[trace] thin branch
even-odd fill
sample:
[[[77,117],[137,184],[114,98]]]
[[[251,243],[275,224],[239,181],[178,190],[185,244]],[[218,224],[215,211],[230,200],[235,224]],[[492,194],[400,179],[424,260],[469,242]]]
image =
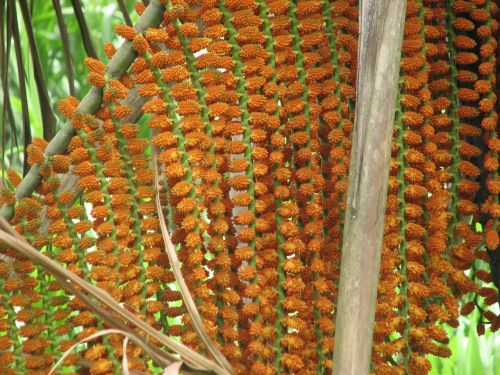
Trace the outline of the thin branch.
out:
[[[17,20],[16,4],[13,0],[9,0],[8,5],[11,11],[10,15],[12,19],[12,33],[17,66],[19,93],[21,102],[21,106],[23,129],[24,152],[23,173],[24,176],[28,172],[29,166],[27,162],[27,146],[31,143],[32,139],[30,123],[26,86],[26,81],[25,72],[22,54],[20,35]]]
[[[0,124],[1,128],[2,165],[2,176],[4,175],[5,159],[6,133],[6,124],[8,119],[10,127],[11,133],[9,134],[11,138],[10,145],[10,155],[9,157],[10,165],[12,165],[13,157],[14,154],[13,149],[15,143],[17,152],[19,153],[19,146],[12,107],[10,100],[10,86],[8,82],[9,76],[9,63],[12,34],[12,24],[13,22],[10,8],[6,0],[2,0],[0,4],[0,43],[1,47],[0,60],[1,82],[3,90],[3,99],[2,118]]]
[[[42,118],[43,132],[43,136],[45,140],[49,141],[54,137],[56,130],[56,126],[57,120],[53,113],[44,77],[34,33],[29,7],[26,0],[19,0],[22,15],[28,40],[29,46],[34,72],[34,77],[36,85]]]
[[[72,62],[71,55],[70,41],[69,36],[62,12],[60,0],[52,0],[53,7],[55,12],[61,36],[63,51],[64,59],[66,70],[66,74],[68,82],[69,90],[70,95],[74,96],[75,92],[74,79]]]
[[[72,5],[74,10],[75,16],[78,22],[81,36],[84,44],[84,48],[88,56],[97,59],[98,57],[93,45],[89,29],[88,28],[80,0],[71,0]]]
[[[128,26],[132,26],[132,21],[131,21],[129,13],[125,4],[124,0],[117,0],[118,2],[119,7],[121,11],[125,22]]]

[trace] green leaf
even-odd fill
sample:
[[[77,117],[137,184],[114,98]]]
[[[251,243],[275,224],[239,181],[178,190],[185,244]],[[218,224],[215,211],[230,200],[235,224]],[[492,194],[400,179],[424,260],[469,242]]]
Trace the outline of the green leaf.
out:
[[[479,339],[475,330],[471,328],[470,333],[468,339],[468,343],[466,355],[462,356],[469,359],[466,363],[465,372],[467,374],[486,374],[485,369],[482,362],[480,350]]]

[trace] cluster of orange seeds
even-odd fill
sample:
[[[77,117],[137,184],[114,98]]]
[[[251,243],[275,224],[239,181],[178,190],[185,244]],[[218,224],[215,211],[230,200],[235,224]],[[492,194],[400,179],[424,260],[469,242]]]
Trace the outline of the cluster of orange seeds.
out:
[[[449,339],[439,323],[445,323],[454,327],[458,326],[459,302],[464,301],[462,313],[469,314],[477,306],[480,311],[479,333],[484,332],[484,324],[490,324],[493,331],[499,328],[499,318],[486,307],[497,303],[497,291],[488,284],[493,280],[484,269],[488,251],[494,259],[498,244],[497,214],[493,212],[499,193],[493,189],[497,181],[498,159],[489,146],[491,135],[495,138],[497,128],[494,66],[496,45],[495,38],[498,26],[495,20],[497,5],[492,1],[428,1],[408,1],[401,62],[400,81],[393,144],[383,251],[374,338],[373,359],[376,374],[428,373],[431,367],[426,354],[447,357],[452,354],[446,346]],[[469,292],[475,294],[474,300],[469,302],[464,299]],[[396,356],[402,359],[396,362],[389,360]]]
[[[190,322],[165,251],[155,199],[155,171],[159,174],[161,206],[187,282],[209,333],[238,374],[321,374],[331,371],[334,345],[334,323],[349,163],[350,138],[354,119],[357,62],[358,6],[355,0],[174,0],[161,2],[164,12],[160,26],[141,31],[119,24],[114,30],[136,54],[130,69],[119,79],[108,74],[105,63],[87,58],[88,81],[103,92],[102,106],[93,115],[78,112],[79,101],[72,97],[60,101],[60,112],[71,121],[75,134],[62,154],[46,156],[47,143],[36,138],[28,150],[28,163],[39,170],[40,182],[33,196],[16,200],[12,190],[2,189],[0,201],[16,207],[11,223],[30,243],[80,276],[102,288],[133,313],[167,335],[175,337],[201,353],[207,353]],[[463,315],[479,309],[478,333],[500,328],[500,318],[487,308],[496,303],[500,269],[489,274],[488,263],[497,264],[499,241],[499,144],[496,94],[497,2],[489,0],[408,0],[394,132],[372,358],[374,374],[426,374],[431,369],[426,354],[449,357],[448,338],[441,324],[457,327],[461,302]],[[67,347],[107,326],[44,271],[1,244],[0,255],[0,372],[44,374]],[[123,337],[112,335],[93,341],[66,359],[66,366],[90,363],[91,374],[120,373]],[[129,343],[127,356],[130,369],[153,371],[142,349]],[[10,184],[16,188],[22,178],[9,170]],[[141,108],[132,107],[131,94],[140,96]],[[111,60],[117,49],[106,43],[105,52]],[[146,8],[139,2],[135,8],[140,16]],[[153,147],[159,165],[152,164]]]

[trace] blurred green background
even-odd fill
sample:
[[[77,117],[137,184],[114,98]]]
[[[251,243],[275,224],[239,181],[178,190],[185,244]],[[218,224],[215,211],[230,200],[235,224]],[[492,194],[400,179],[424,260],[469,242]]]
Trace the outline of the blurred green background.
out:
[[[445,328],[450,338],[450,342],[449,346],[453,353],[451,357],[445,359],[429,355],[428,357],[432,365],[432,369],[429,375],[474,375],[478,374],[491,375],[496,375],[500,374],[500,336],[497,332],[493,333],[487,330],[483,336],[478,336],[476,329],[479,314],[476,312],[467,317],[460,317],[460,325],[458,329]]]

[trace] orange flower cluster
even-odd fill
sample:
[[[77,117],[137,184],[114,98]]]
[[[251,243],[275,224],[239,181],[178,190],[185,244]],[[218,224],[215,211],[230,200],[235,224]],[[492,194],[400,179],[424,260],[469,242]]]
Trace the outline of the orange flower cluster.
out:
[[[487,259],[484,247],[493,251],[499,246],[493,242],[499,230],[493,228],[494,215],[487,219],[481,217],[479,199],[486,200],[481,209],[488,213],[498,196],[494,193],[482,198],[480,189],[486,189],[486,171],[481,165],[492,157],[487,145],[490,136],[484,136],[485,126],[490,126],[493,133],[497,127],[493,74],[495,43],[491,35],[497,31],[496,22],[491,18],[498,12],[494,2],[455,1],[408,1],[401,65],[401,80],[395,127],[379,291],[374,339],[373,358],[375,373],[384,374],[427,373],[431,366],[425,355],[431,354],[447,358],[451,353],[447,347],[448,337],[438,323],[458,326],[458,299],[470,292],[483,296],[486,306],[496,302],[496,291],[482,284],[491,281],[485,274],[481,263]],[[493,329],[498,329],[498,317],[480,305],[481,316],[478,332],[487,320]],[[462,313],[470,313],[474,308],[474,302],[469,302]],[[471,281],[463,271],[477,270]],[[480,223],[485,234],[477,233],[476,223]],[[395,355],[402,359],[393,362]]]
[[[27,151],[29,164],[39,171],[40,181],[34,195],[17,201],[11,189],[0,190],[0,203],[16,204],[12,224],[29,242],[77,274],[105,290],[130,311],[164,333],[178,339],[201,353],[207,352],[192,326],[165,253],[156,204],[155,169],[159,172],[162,211],[182,265],[182,272],[204,321],[206,329],[238,374],[325,373],[332,370],[334,323],[349,163],[350,139],[354,118],[357,60],[358,9],[356,0],[164,0],[164,13],[160,26],[143,30],[117,24],[115,31],[136,54],[131,67],[118,80],[102,62],[87,58],[88,80],[104,97],[96,114],[82,114],[74,97],[60,101],[59,111],[70,120],[76,134],[62,154],[47,156],[47,142],[36,138]],[[486,263],[497,261],[499,223],[498,132],[496,101],[497,3],[489,0],[408,0],[404,34],[377,305],[372,361],[375,374],[426,374],[431,369],[425,354],[449,357],[448,338],[439,324],[458,325],[459,304],[470,291],[476,296],[462,307],[463,314],[480,309],[479,333],[488,323],[494,331],[500,326],[500,319],[486,307],[498,301]],[[44,374],[67,347],[107,326],[45,272],[2,244],[0,253],[0,333],[0,372]],[[124,338],[114,335],[92,342],[68,358],[66,365],[75,364],[80,357],[90,362],[92,375],[119,372]],[[127,353],[129,368],[148,372],[148,358],[141,348],[129,343]],[[12,187],[20,184],[21,177],[11,170],[8,174]],[[106,43],[104,50],[111,60],[117,49]],[[131,107],[137,93],[141,98],[142,108]],[[135,8],[140,16],[147,8],[139,2]]]

